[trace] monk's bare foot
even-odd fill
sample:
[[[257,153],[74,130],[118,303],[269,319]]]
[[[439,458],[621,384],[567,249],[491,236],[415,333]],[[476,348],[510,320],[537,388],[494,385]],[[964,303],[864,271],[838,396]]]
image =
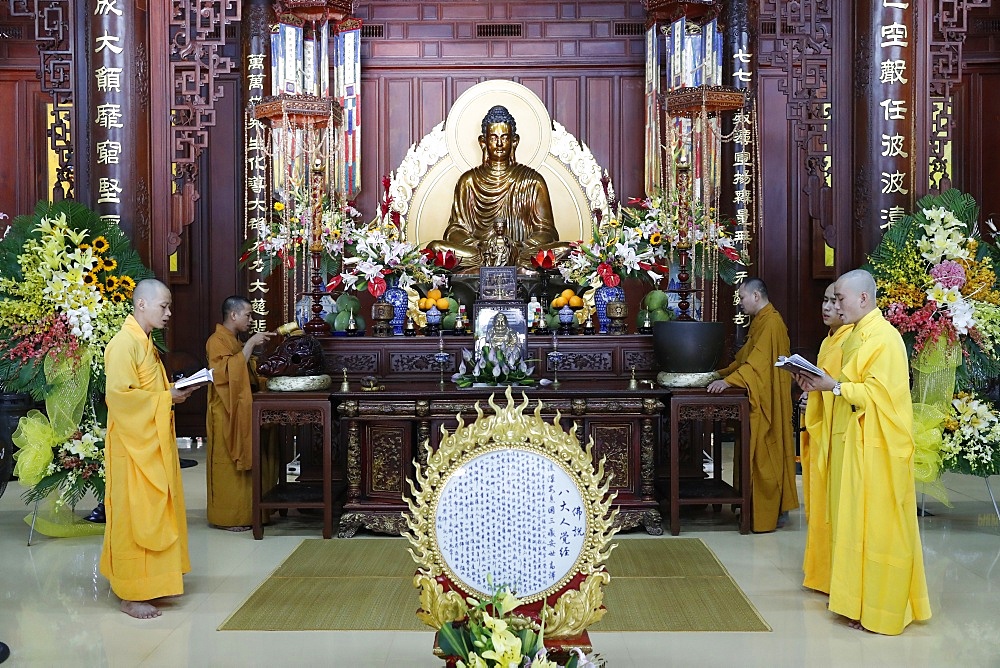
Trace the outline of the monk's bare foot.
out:
[[[137,619],[149,619],[161,616],[161,611],[153,605],[145,601],[130,601],[122,600],[120,607],[123,612]]]
[[[859,630],[864,630],[859,620],[848,620],[848,627],[852,629]]]
[[[244,532],[252,529],[252,526],[231,526],[227,527],[218,527],[230,532]]]

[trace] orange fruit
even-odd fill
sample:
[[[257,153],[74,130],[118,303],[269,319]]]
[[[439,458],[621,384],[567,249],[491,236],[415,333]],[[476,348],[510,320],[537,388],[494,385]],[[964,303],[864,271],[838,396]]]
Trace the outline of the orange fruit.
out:
[[[575,296],[575,291],[571,289],[567,288],[568,289],[564,289],[560,295],[560,297],[564,298],[568,302],[571,298]]]
[[[426,297],[429,299],[436,301],[442,297],[442,292],[438,289],[435,288],[428,291]]]
[[[583,300],[580,296],[574,295],[568,299],[568,305],[572,308],[581,308],[584,304]]]
[[[560,309],[568,304],[568,299],[561,296],[552,300],[551,306],[556,309]]]
[[[430,307],[434,302],[428,298],[421,298],[418,302],[418,308],[423,311],[429,310]]]
[[[439,310],[444,311],[449,311],[450,301],[447,297],[441,297],[435,301],[435,304]]]

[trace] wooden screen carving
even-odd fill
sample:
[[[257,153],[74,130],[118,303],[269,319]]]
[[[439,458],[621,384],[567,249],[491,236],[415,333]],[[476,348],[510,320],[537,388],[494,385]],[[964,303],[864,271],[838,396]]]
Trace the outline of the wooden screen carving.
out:
[[[832,223],[831,194],[832,181],[831,166],[830,116],[832,96],[830,78],[832,62],[833,0],[804,0],[795,4],[776,0],[761,0],[757,24],[758,54],[761,65],[781,69],[787,76],[778,86],[787,96],[786,118],[793,123],[796,146],[805,154],[805,190],[809,204],[809,217],[819,223],[825,242],[836,247],[835,227]]]
[[[928,129],[929,139],[929,188],[940,191],[950,187],[951,171],[946,155],[951,142],[953,118],[952,88],[962,80],[963,47],[969,30],[968,13],[971,9],[989,8],[992,0],[933,0],[931,15],[931,35],[929,43],[929,76],[928,87],[929,99],[928,118],[932,119]]]
[[[10,14],[14,16],[34,17],[35,38],[40,57],[39,77],[41,91],[51,94],[53,106],[46,133],[49,141],[49,147],[56,157],[55,181],[51,195],[53,200],[75,199],[75,177],[73,168],[74,150],[73,135],[71,131],[74,96],[74,76],[75,21],[72,0],[9,0]]]
[[[167,244],[168,253],[173,253],[179,245],[183,228],[194,221],[194,203],[199,197],[196,187],[200,154],[208,146],[208,128],[216,124],[214,103],[223,96],[223,87],[216,82],[217,76],[233,72],[233,60],[220,55],[226,40],[226,27],[241,20],[243,0],[172,0],[169,25],[171,44],[170,80],[174,87],[171,157],[175,187],[172,200],[172,212]]]

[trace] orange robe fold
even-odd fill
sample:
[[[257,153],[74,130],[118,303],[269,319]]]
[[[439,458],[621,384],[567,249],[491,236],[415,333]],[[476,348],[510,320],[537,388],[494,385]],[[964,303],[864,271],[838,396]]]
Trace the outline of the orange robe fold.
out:
[[[842,346],[841,395],[834,403],[830,469],[832,552],[829,610],[860,622],[867,630],[888,635],[898,634],[912,621],[931,618],[916,511],[913,462],[913,423],[906,349],[899,334],[877,309],[862,318]]]
[[[829,457],[834,395],[830,392],[811,392],[809,396],[804,418],[805,431],[801,436],[800,444],[803,496],[807,526],[803,566],[804,577],[803,586],[829,594],[831,551],[831,532],[828,508],[828,483]],[[835,378],[841,374],[842,344],[853,329],[853,325],[843,325],[823,340],[817,358],[817,365]]]
[[[252,521],[252,384],[253,376],[243,352],[243,344],[224,326],[217,324],[215,331],[206,342],[206,355],[215,381],[208,386],[207,431],[207,519],[209,524],[225,527],[250,525]]]
[[[120,331],[110,341],[105,352],[107,384],[108,427],[105,442],[106,472],[106,527],[100,565],[101,573],[109,579],[113,592],[123,600],[144,601],[183,593],[182,574],[190,570],[184,500],[174,426],[170,384],[155,347],[135,319],[129,315]]]
[[[758,532],[773,531],[776,527],[779,514],[798,507],[795,473],[795,450],[791,418],[791,374],[774,366],[779,355],[788,355],[790,346],[786,325],[774,306],[768,303],[752,320],[746,342],[737,353],[734,363],[718,372],[730,386],[747,388],[749,394],[751,443],[750,448],[753,513],[753,531]]]

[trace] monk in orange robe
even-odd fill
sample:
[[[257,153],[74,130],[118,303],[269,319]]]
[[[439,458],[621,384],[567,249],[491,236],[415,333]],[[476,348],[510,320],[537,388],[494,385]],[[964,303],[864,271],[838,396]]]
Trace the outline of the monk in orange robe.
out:
[[[714,381],[706,388],[709,393],[720,393],[730,387],[742,387],[748,390],[750,406],[752,510],[754,532],[770,532],[783,525],[789,511],[798,507],[796,486],[795,453],[791,416],[792,406],[790,373],[773,366],[779,355],[789,355],[790,344],[786,326],[781,316],[769,301],[766,286],[760,278],[750,278],[741,283],[738,291],[741,309],[752,318],[747,340],[737,353],[734,362],[718,372],[722,379]]]
[[[171,384],[149,335],[153,329],[165,326],[171,314],[171,297],[169,289],[159,281],[148,279],[139,282],[133,291],[133,312],[107,346],[105,352],[108,425],[105,441],[106,473],[106,526],[99,570],[110,582],[112,590],[121,600],[121,611],[140,619],[161,616],[151,600],[183,593],[182,574],[190,570],[185,509],[174,425],[173,404],[184,402],[198,386],[178,390]]]
[[[898,331],[884,319],[876,304],[876,284],[870,273],[856,269],[839,277],[835,289],[842,321],[855,327],[843,344],[842,368],[839,377],[795,375],[801,386],[808,391],[830,391],[834,396],[830,467],[832,553],[829,610],[850,619],[850,626],[888,635],[899,635],[911,621],[931,618],[917,519],[913,461],[913,422],[906,348]]]
[[[829,490],[828,479],[834,394],[827,392],[805,393],[808,398],[804,420],[806,431],[801,437],[802,484],[807,526],[803,566],[804,577],[803,586],[828,594],[830,584],[831,534],[828,498]],[[829,328],[829,333],[822,343],[817,358],[817,366],[835,377],[841,373],[842,343],[853,329],[853,325],[844,325],[836,306],[834,284],[830,284],[826,289],[822,306],[822,320]]]
[[[249,364],[254,348],[271,338],[271,332],[257,332],[244,343],[237,337],[249,331],[252,315],[251,303],[242,296],[231,296],[224,301],[222,308],[223,319],[205,345],[209,366],[213,372],[213,383],[208,387],[207,430],[207,520],[210,525],[233,531],[250,530],[252,521],[252,386],[257,379]]]

